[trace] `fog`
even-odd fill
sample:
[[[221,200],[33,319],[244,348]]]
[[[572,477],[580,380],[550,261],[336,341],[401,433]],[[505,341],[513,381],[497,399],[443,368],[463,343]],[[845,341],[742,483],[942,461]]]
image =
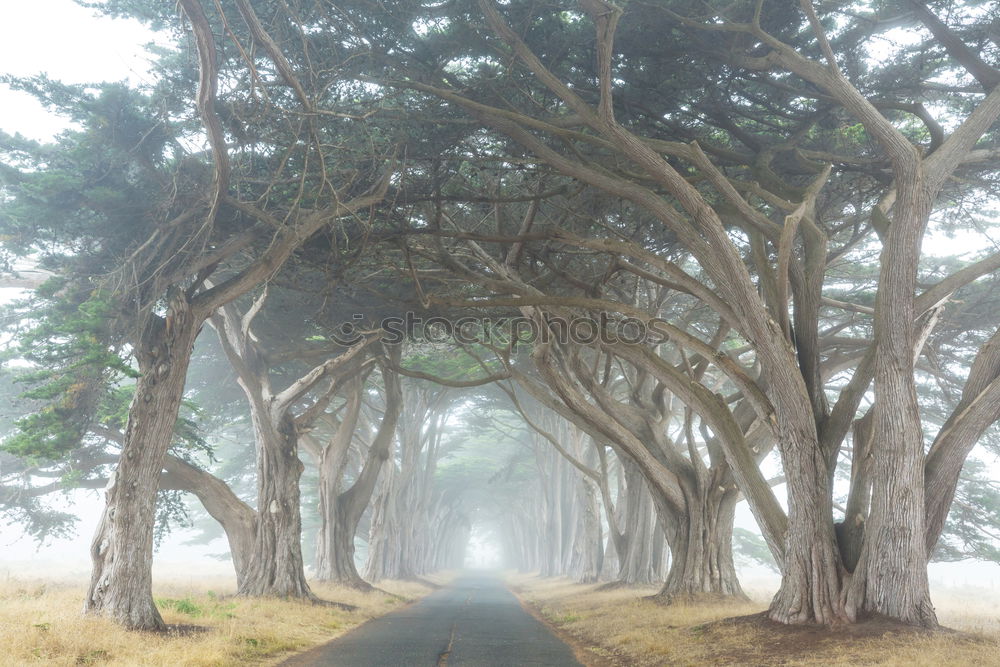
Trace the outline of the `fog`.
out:
[[[1000,235],[996,208],[1000,79],[994,46],[956,47],[990,26],[978,5],[940,19],[919,2],[892,29],[831,7],[758,5],[749,24],[682,19],[670,9],[589,2],[547,15],[533,3],[472,3],[484,16],[466,26],[465,4],[412,3],[415,20],[401,22],[382,5],[180,2],[157,19],[175,32],[155,35],[137,21],[103,18],[69,0],[0,5],[0,57],[10,84],[0,84],[0,129],[41,143],[4,135],[0,158],[0,348],[0,578],[0,612],[27,626],[1,636],[17,659],[136,663],[137,631],[156,632],[157,664],[174,664],[170,651],[226,662],[277,660],[400,609],[428,615],[441,637],[406,635],[441,664],[461,660],[464,636],[479,637],[482,651],[528,646],[523,633],[492,642],[494,612],[552,642],[564,665],[592,650],[640,664],[742,664],[775,647],[774,664],[792,663],[833,636],[875,644],[885,635],[951,641],[938,619],[964,631],[1000,632]],[[74,129],[35,98],[85,119]],[[953,646],[984,651],[982,637],[962,635]],[[650,49],[651,24],[672,37]],[[716,639],[734,644],[726,657],[712,653]]]
[[[20,578],[53,578],[80,583],[88,581],[91,565],[88,552],[103,506],[102,493],[91,491],[73,491],[53,503],[61,509],[70,510],[79,517],[74,537],[66,539],[51,539],[39,545],[15,525],[0,525],[0,576]],[[206,544],[190,543],[199,536],[198,531],[180,528],[175,530],[163,540],[155,552],[154,573],[158,579],[173,581],[203,577],[214,579],[235,579],[225,538],[219,537]],[[1000,612],[1000,563],[968,560],[929,564],[929,576],[935,594],[949,597],[973,595],[979,602],[995,605]],[[502,547],[491,528],[476,525],[471,533],[465,565],[475,569],[503,568]],[[737,566],[741,579],[755,596],[763,599],[774,593],[779,582],[778,574],[769,569],[744,563]],[[755,524],[745,502],[737,508],[737,526],[755,530]]]

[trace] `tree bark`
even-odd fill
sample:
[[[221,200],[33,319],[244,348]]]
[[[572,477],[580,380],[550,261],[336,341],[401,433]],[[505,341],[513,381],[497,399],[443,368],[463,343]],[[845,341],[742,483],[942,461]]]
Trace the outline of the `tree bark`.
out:
[[[151,588],[151,570],[156,496],[164,457],[171,444],[193,346],[202,322],[192,316],[188,301],[179,293],[171,299],[169,318],[151,316],[135,347],[140,374],[131,406],[120,460],[108,484],[104,511],[91,546],[93,570],[84,610],[114,619],[128,629],[163,631],[166,627],[154,603]]]
[[[338,502],[334,507],[333,518],[331,551],[327,554],[327,561],[324,576],[324,580],[336,582],[341,585],[361,590],[372,590],[372,585],[362,579],[355,562],[355,546],[354,542],[359,516],[355,520],[347,505]]]
[[[717,486],[705,490],[696,497],[689,498],[688,512],[683,515],[668,515],[666,508],[660,510],[671,553],[670,567],[663,587],[656,597],[661,601],[671,602],[704,596],[746,598],[735,571],[732,549],[732,536],[735,508],[738,495],[733,487],[721,489]]]
[[[364,511],[370,502],[382,467],[390,457],[402,404],[402,394],[398,374],[390,368],[397,366],[400,352],[398,346],[388,347],[389,363],[381,365],[385,396],[385,406],[382,418],[357,478],[351,487],[339,495],[333,505],[333,516],[326,515],[325,520],[333,522],[331,547],[333,552],[327,556],[327,562],[332,580],[344,585],[364,590],[372,588],[370,584],[362,579],[355,564],[355,554],[354,537]]]
[[[253,545],[243,581],[238,590],[238,595],[255,596],[271,596],[316,599],[306,582],[301,546],[301,524],[299,479],[304,468],[298,457],[298,437],[293,418],[285,411],[273,421],[256,411],[252,412],[257,448],[257,475],[258,509]]]
[[[845,610],[843,589],[846,573],[842,563],[833,525],[830,480],[826,459],[815,444],[807,447],[794,446],[782,448],[782,459],[788,486],[788,526],[785,538],[782,582],[768,609],[768,617],[777,622],[788,624],[803,624],[808,623],[833,624],[849,620]]]
[[[873,436],[874,471],[871,500],[871,513],[865,528],[865,540],[849,594],[849,614],[882,614],[910,624],[933,627],[938,624],[929,593],[925,527],[924,474],[924,441],[913,367],[918,353],[914,305],[922,233],[931,211],[931,197],[925,186],[920,158],[915,151],[911,159],[896,164],[898,195],[893,221],[885,235],[875,319],[875,394]]]
[[[624,529],[619,535],[615,545],[618,551],[619,567],[617,582],[628,585],[641,585],[659,582],[654,570],[652,558],[652,538],[655,516],[653,498],[641,472],[636,465],[626,459],[622,459],[624,474],[626,499],[623,507],[620,499],[619,506],[624,515]]]
[[[451,392],[446,388],[412,385],[407,388],[400,417],[398,467],[394,460],[387,460],[382,484],[373,511],[365,576],[371,581],[382,579],[413,579],[436,568],[435,562],[441,558],[440,541],[451,535],[447,526],[441,523],[445,515],[450,515],[451,508],[442,497],[435,497],[434,477],[440,452],[442,426],[447,417]]]
[[[353,380],[344,413],[331,440],[316,451],[319,474],[318,486],[320,526],[316,540],[316,577],[323,581],[350,581],[350,574],[343,565],[350,557],[343,552],[346,546],[337,536],[346,528],[338,523],[337,505],[342,478],[344,474],[353,437],[359,421],[362,394],[367,374]]]
[[[575,578],[582,583],[594,583],[598,581],[602,567],[603,553],[603,540],[597,494],[594,483],[578,475],[577,484],[577,502],[581,508],[579,520],[580,524],[577,534],[577,539],[573,548],[577,561],[575,569]]]
[[[400,555],[398,549],[393,548],[398,541],[398,520],[395,487],[398,474],[394,460],[388,460],[385,464],[379,483],[379,488],[372,506],[372,514],[368,545],[368,556],[365,566],[365,578],[373,582],[383,579],[397,578],[400,571]]]

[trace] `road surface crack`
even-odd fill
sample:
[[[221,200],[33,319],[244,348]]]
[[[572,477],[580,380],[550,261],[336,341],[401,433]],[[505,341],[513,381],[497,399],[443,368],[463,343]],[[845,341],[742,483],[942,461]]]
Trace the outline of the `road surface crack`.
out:
[[[448,644],[445,650],[441,653],[439,655],[437,663],[437,667],[446,667],[455,639],[457,623],[453,623],[451,627],[450,635]]]
[[[438,656],[437,667],[445,667],[447,663],[452,650],[456,635],[457,627],[457,622],[454,622],[451,627],[450,635],[448,644],[445,650]],[[474,598],[476,593],[475,588],[464,601],[464,606],[469,606]]]

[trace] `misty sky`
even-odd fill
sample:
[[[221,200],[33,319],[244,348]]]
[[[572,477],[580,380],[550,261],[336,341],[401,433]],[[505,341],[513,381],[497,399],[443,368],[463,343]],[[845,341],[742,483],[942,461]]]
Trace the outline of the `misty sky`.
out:
[[[94,16],[94,11],[79,6],[70,0],[34,0],[27,2],[4,0],[0,5],[0,69],[5,74],[24,76],[43,73],[70,83],[128,80],[135,83],[143,81],[148,69],[143,45],[153,40],[155,36],[137,21],[117,20]],[[65,126],[65,122],[47,113],[39,104],[26,94],[14,93],[0,83],[0,129],[12,133],[16,131],[35,139],[48,139]]]

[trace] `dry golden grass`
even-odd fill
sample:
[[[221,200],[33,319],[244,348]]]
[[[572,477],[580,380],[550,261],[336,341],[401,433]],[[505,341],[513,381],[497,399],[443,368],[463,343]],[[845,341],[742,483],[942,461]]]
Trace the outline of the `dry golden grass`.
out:
[[[832,667],[870,665],[901,666],[925,666],[1000,665],[1000,629],[996,601],[937,600],[940,620],[961,633],[899,632],[890,627],[885,635],[880,628],[852,629],[832,632],[814,629],[792,630],[757,621],[718,623],[724,619],[759,613],[766,607],[765,602],[684,604],[663,606],[642,598],[656,592],[657,588],[629,588],[598,592],[596,585],[580,585],[565,579],[542,579],[529,575],[511,575],[508,580],[513,589],[555,626],[572,637],[592,655],[594,664],[695,666],[714,665],[820,665]]]
[[[258,665],[275,664],[291,654],[337,637],[365,621],[398,608],[432,591],[428,584],[408,582],[381,582],[380,587],[393,595],[378,591],[366,593],[315,582],[312,590],[323,599],[357,605],[357,611],[348,612],[336,608],[272,599],[244,599],[231,597],[234,587],[230,580],[193,579],[157,585],[153,593],[166,623],[201,627],[205,630],[179,636],[126,632],[106,619],[82,616],[81,611],[85,590],[84,584],[8,577],[0,583],[0,665],[193,666]],[[442,583],[447,577],[439,576],[434,583]]]

